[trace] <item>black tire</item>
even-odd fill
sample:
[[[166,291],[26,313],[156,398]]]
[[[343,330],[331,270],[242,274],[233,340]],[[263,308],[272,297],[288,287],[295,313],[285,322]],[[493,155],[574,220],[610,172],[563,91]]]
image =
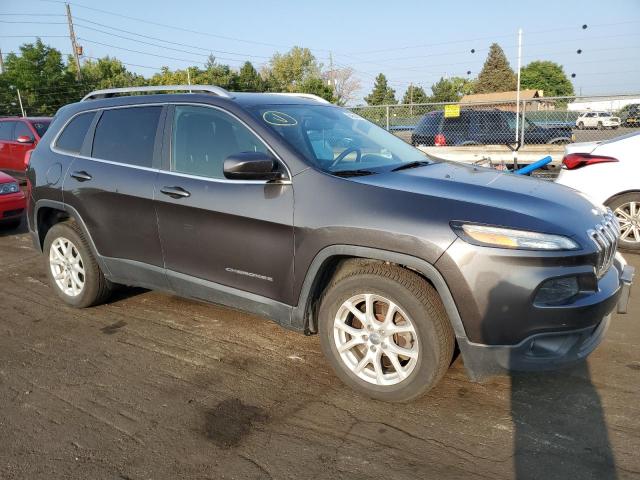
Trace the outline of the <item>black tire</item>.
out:
[[[107,300],[111,293],[113,286],[105,277],[92,253],[85,235],[77,223],[70,221],[53,225],[45,237],[43,249],[45,267],[49,281],[57,295],[66,303],[77,308],[84,308],[100,304]],[[75,245],[84,268],[84,285],[80,293],[76,296],[70,296],[61,289],[54,278],[49,258],[52,242],[61,237],[67,239]]]
[[[603,130],[603,126],[602,122],[598,122],[597,125],[597,129],[599,130]]]
[[[451,362],[455,345],[454,335],[443,305],[437,291],[426,281],[416,274],[398,266],[376,263],[364,263],[360,262],[338,272],[327,288],[321,302],[318,321],[321,344],[323,352],[338,376],[342,381],[358,392],[375,399],[392,402],[407,402],[420,396],[438,384],[446,372]],[[339,310],[345,301],[356,295],[373,292],[394,302],[410,317],[416,332],[419,347],[417,359],[411,373],[404,379],[393,385],[376,385],[360,378],[342,359],[334,338],[334,321]]]
[[[577,127],[579,130],[583,130],[584,128],[584,124],[583,122],[579,122],[577,126]]]
[[[617,196],[607,202],[606,206],[608,206],[615,213],[618,208],[627,204],[634,202],[640,206],[640,192],[632,192]],[[619,249],[636,253],[640,253],[640,241],[632,241],[620,239],[619,244]],[[633,238],[633,233],[631,233],[631,237]]]

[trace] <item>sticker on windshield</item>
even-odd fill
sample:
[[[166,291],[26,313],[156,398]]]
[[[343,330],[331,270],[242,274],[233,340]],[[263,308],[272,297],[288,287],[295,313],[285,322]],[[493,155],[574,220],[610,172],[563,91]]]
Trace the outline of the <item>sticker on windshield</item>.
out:
[[[298,123],[296,119],[287,114],[281,112],[275,111],[266,111],[263,115],[264,121],[272,125],[277,126],[294,126]]]

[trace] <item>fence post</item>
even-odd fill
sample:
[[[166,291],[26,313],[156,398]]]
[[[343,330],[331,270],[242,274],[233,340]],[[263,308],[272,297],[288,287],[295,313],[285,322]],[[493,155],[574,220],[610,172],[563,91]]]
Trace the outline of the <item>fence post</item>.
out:
[[[525,130],[525,122],[526,104],[527,106],[526,100],[522,100],[522,113],[521,130],[520,143],[523,147],[525,144],[525,138],[524,134]]]
[[[388,104],[386,107],[386,130],[389,131],[390,127],[390,107]]]

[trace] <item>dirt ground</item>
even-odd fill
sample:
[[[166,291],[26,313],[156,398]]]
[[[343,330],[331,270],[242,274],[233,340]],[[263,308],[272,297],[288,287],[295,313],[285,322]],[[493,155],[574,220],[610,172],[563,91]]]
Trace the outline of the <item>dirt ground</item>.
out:
[[[362,479],[605,479],[640,478],[640,287],[635,290],[628,315],[614,317],[607,339],[586,363],[560,372],[497,378],[483,385],[469,382],[459,358],[439,386],[419,401],[406,405],[385,404],[360,397],[339,382],[320,353],[318,338],[292,333],[262,318],[154,292],[124,289],[107,305],[80,311],[62,305],[45,281],[43,263],[26,234],[0,231],[0,479],[14,479]],[[640,256],[627,256],[639,268]]]

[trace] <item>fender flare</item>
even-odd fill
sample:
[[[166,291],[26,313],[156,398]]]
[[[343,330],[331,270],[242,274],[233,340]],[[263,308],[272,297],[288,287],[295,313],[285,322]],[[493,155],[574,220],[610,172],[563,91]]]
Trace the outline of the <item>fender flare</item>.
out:
[[[333,245],[325,248],[316,255],[308,269],[300,292],[298,304],[292,311],[292,324],[304,328],[306,333],[310,333],[313,328],[309,316],[311,308],[311,295],[323,265],[333,257],[350,257],[386,261],[407,267],[418,272],[433,284],[441,298],[451,325],[457,338],[466,340],[467,336],[459,312],[447,283],[439,271],[430,263],[422,259],[397,252],[367,247],[348,245]]]
[[[69,217],[73,219],[80,227],[88,241],[92,253],[106,277],[109,278],[111,274],[106,264],[97,249],[86,224],[79,213],[74,207],[59,201],[49,200],[43,199],[36,202],[34,209],[34,242],[36,238],[41,252],[42,250],[42,242],[41,244],[38,228],[38,218],[39,210],[44,207],[52,208],[67,213]]]

